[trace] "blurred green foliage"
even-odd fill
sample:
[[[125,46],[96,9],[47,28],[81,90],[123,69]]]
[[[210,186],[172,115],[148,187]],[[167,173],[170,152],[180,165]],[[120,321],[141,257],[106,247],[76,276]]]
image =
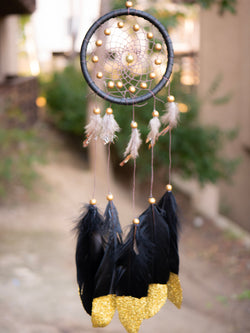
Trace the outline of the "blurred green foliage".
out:
[[[191,91],[189,87],[180,84],[180,72],[174,74],[170,89],[175,93],[176,101],[187,105],[189,112],[181,114],[180,123],[178,127],[172,131],[172,149],[173,167],[185,178],[196,177],[200,183],[211,182],[215,182],[219,179],[229,179],[238,164],[238,160],[231,160],[225,157],[222,153],[223,146],[228,140],[233,139],[235,133],[231,131],[225,132],[214,126],[204,126],[199,124],[198,117],[201,104],[195,93]],[[82,75],[76,68],[71,66],[66,68],[63,72],[57,72],[53,74],[51,81],[44,84],[44,88],[51,118],[56,126],[61,130],[73,134],[82,135],[83,131],[83,125],[86,121],[87,87],[83,80]],[[123,153],[130,137],[130,122],[132,118],[132,107],[117,105],[113,106],[116,119],[123,130],[119,134],[119,138],[113,148],[114,160],[116,164],[123,159]],[[136,119],[137,120],[144,142],[148,133],[148,125],[154,106],[151,98],[146,105],[136,110]],[[168,166],[168,145],[169,135],[161,136],[154,149],[155,161],[155,167]],[[144,143],[140,149],[140,157],[137,161],[140,179],[145,180],[150,171],[150,152]],[[213,100],[220,83],[221,78],[217,78],[212,84],[205,99],[214,104]],[[161,102],[157,102],[156,107],[160,112],[167,107]],[[166,99],[166,91],[162,91],[158,97]]]
[[[86,111],[87,101],[86,97],[87,93],[87,86],[80,71],[74,65],[70,65],[60,72],[54,72],[51,78],[46,82],[42,82],[42,89],[47,99],[48,113],[50,119],[59,130],[78,135],[83,134],[83,128],[86,118]]]
[[[6,197],[7,192],[11,190],[13,186],[21,186],[27,189],[31,189],[35,179],[39,176],[35,167],[36,163],[40,163],[44,161],[44,145],[41,140],[36,129],[28,129],[24,127],[25,117],[23,113],[17,108],[8,107],[0,112],[1,117],[0,140],[0,154],[1,158],[0,169],[0,197]]]
[[[235,131],[224,132],[215,126],[205,126],[198,123],[198,116],[201,104],[195,93],[190,93],[190,88],[181,86],[180,81],[180,73],[175,73],[171,85],[171,91],[174,92],[177,102],[186,104],[189,112],[181,114],[179,126],[172,131],[172,152],[173,168],[181,174],[185,178],[196,177],[202,185],[207,182],[215,182],[219,179],[225,179],[229,180],[238,163],[238,159],[229,159],[222,154],[222,150],[225,143],[235,137]],[[123,159],[123,153],[128,142],[131,133],[130,124],[132,117],[132,108],[124,106],[117,105],[112,108],[114,108],[115,116],[119,124],[122,128],[117,141],[113,148],[115,155],[116,162]],[[169,163],[168,149],[169,141],[169,135],[160,137],[154,149],[154,163],[156,169],[163,166],[167,167]],[[144,143],[148,133],[148,123],[152,116],[152,112],[154,107],[152,98],[146,105],[140,108],[136,109],[136,118]],[[137,160],[137,164],[140,178],[144,180],[149,176],[150,170],[150,162],[151,154],[146,144],[143,144],[140,149],[140,156]],[[162,114],[163,109],[167,109],[164,104],[157,102],[156,109]],[[161,94],[167,93],[163,91],[157,97],[167,99]]]

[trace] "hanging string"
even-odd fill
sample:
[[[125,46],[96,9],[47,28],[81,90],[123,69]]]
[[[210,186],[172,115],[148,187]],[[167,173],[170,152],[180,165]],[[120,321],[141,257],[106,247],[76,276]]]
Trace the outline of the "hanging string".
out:
[[[107,169],[107,179],[108,193],[111,193],[110,188],[110,152],[111,142],[109,142],[108,145],[108,154]]]
[[[93,193],[92,198],[95,198],[96,186],[96,170],[97,154],[97,140],[95,140],[94,145],[94,169],[93,184]]]
[[[169,184],[171,184],[171,166],[172,162],[171,147],[172,136],[171,133],[171,129],[170,127],[169,134]]]
[[[171,171],[172,159],[171,148],[172,142],[172,138],[171,127],[169,130],[169,184],[171,184]],[[168,96],[170,96],[170,92],[171,84],[169,81],[168,90]]]
[[[135,199],[136,183],[136,158],[134,159],[133,168],[133,179],[132,196],[132,205],[133,217],[135,214]],[[134,123],[135,119],[135,106],[133,103],[132,112],[132,120]]]
[[[154,174],[154,145],[152,145],[151,150],[151,176],[150,191],[150,197],[153,197],[153,190]]]
[[[133,183],[132,198],[132,203],[133,217],[135,213],[135,198],[136,182],[136,159],[134,159],[133,175]]]

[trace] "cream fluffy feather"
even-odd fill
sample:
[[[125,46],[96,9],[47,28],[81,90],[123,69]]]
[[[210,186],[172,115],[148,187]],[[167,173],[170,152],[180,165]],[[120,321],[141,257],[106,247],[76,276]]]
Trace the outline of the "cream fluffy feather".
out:
[[[101,132],[100,137],[104,142],[105,144],[112,143],[113,143],[115,138],[117,137],[115,133],[120,131],[120,128],[115,119],[113,114],[105,114],[103,118],[102,124],[102,128]]]
[[[170,128],[173,128],[177,126],[179,118],[179,111],[178,104],[174,102],[171,102],[167,104],[167,111],[161,118],[161,122],[162,120],[163,124],[168,124]]]
[[[140,132],[137,128],[133,128],[132,131],[129,143],[128,144],[125,151],[124,156],[131,155],[132,158],[135,159],[137,158],[139,154],[138,151],[140,146],[142,142],[141,138],[140,137]]]

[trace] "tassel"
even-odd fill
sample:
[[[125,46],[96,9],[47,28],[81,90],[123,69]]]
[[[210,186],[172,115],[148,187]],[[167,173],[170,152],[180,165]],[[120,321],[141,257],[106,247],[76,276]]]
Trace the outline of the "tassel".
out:
[[[113,196],[114,195],[110,194],[106,197],[109,201],[104,215],[105,217],[105,228],[108,233],[108,237],[104,255],[99,267],[96,273],[95,278],[95,287],[93,304],[92,309],[92,321],[93,327],[104,327],[108,325],[111,321],[114,315],[116,308],[116,292],[115,287],[116,271],[115,262],[116,254],[118,250],[122,243],[122,232],[121,227],[119,222],[118,213],[115,206],[113,202]]]
[[[115,132],[119,132],[120,130],[120,128],[116,121],[114,117],[112,108],[107,108],[106,110],[106,114],[104,115],[102,125],[102,129],[100,134],[100,138],[104,141],[104,144],[113,143],[116,136]]]
[[[120,166],[124,166],[129,160],[131,158],[135,159],[137,158],[139,154],[138,151],[142,141],[140,137],[140,132],[137,127],[138,127],[137,123],[133,121],[132,121],[131,125],[132,131],[130,140],[127,146],[124,154],[125,158],[120,164]]]
[[[152,114],[153,118],[150,120],[149,125],[150,131],[147,137],[146,142],[146,143],[150,142],[149,148],[150,148],[155,145],[155,144],[157,140],[159,135],[159,131],[161,124],[159,118],[159,112],[155,110],[154,110]]]
[[[96,206],[96,200],[92,199],[89,205],[86,206],[86,213],[82,214],[75,228],[77,235],[77,241],[75,257],[77,273],[77,279],[80,297],[84,308],[89,315],[91,315],[94,290],[94,278],[104,254],[102,233],[103,219],[101,215],[100,215]]]
[[[163,124],[168,124],[168,126],[161,131],[159,135],[165,135],[169,130],[174,128],[177,126],[179,119],[179,111],[178,104],[174,102],[175,100],[174,96],[168,96],[167,112],[161,117],[161,120]]]
[[[169,264],[171,275],[170,273],[170,278],[168,282],[168,296],[169,300],[175,304],[179,308],[181,307],[182,299],[182,291],[180,283],[178,276],[179,272],[179,259],[178,246],[179,232],[180,226],[177,213],[177,206],[175,198],[172,192],[172,187],[169,183],[166,187],[167,191],[159,201],[158,206],[165,211],[165,220],[169,228],[170,234],[170,247]]]
[[[91,115],[89,124],[85,126],[86,138],[83,142],[83,147],[87,147],[92,140],[94,140],[96,141],[101,132],[102,128],[102,119],[100,115],[101,112],[99,108],[95,108],[93,111],[93,115]]]
[[[129,333],[137,333],[145,316],[146,299],[149,281],[150,281],[150,265],[152,254],[152,244],[148,237],[148,233],[145,227],[141,226],[139,219],[134,219],[133,224],[127,237],[125,242],[118,253],[117,264],[117,285],[116,290],[117,294],[116,301],[120,321],[127,331]]]
[[[141,225],[148,231],[150,239],[153,244],[153,253],[151,265],[150,267],[151,271],[151,277],[149,284],[146,309],[145,314],[145,320],[155,315],[162,307],[165,303],[167,299],[167,294],[168,290],[167,286],[167,282],[169,278],[170,271],[169,266],[169,230],[168,226],[165,222],[164,217],[164,212],[155,204],[156,200],[152,196],[149,200],[150,205],[146,211],[139,217]]]

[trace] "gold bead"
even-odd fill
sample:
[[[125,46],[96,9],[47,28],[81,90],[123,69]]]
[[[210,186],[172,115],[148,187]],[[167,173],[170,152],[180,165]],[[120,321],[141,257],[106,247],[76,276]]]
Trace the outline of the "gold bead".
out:
[[[110,194],[108,194],[106,198],[107,198],[108,201],[112,201],[113,200],[113,196],[110,192]]]
[[[134,60],[134,58],[132,54],[128,54],[126,57],[127,64],[128,62],[129,64],[133,62]]]
[[[156,203],[156,199],[154,197],[150,197],[148,200],[149,203],[151,204],[155,204]]]
[[[138,24],[134,24],[136,25],[133,25],[133,30],[136,32],[140,30],[140,26]]]
[[[113,81],[109,81],[108,84],[108,88],[113,89],[115,85]]]
[[[96,42],[96,46],[100,47],[100,45],[101,47],[103,43],[102,40],[97,40]]]
[[[175,101],[175,97],[173,95],[169,95],[167,98],[167,101],[170,102],[174,102]]]
[[[107,28],[107,29],[104,30],[104,34],[108,36],[109,35],[111,34],[111,30]]]
[[[162,49],[162,45],[160,43],[156,43],[155,45],[155,49],[156,51],[160,51]]]
[[[96,115],[100,114],[101,112],[100,108],[94,108],[93,113]]]
[[[148,32],[147,34],[147,38],[150,39],[154,38],[153,37],[153,33],[152,32]]]
[[[97,63],[99,60],[98,55],[97,57],[96,55],[92,57],[92,61],[93,63]]]
[[[126,6],[127,8],[131,8],[133,5],[132,1],[126,1]]]
[[[166,186],[166,190],[169,192],[173,191],[172,190],[172,185],[168,184]]]
[[[106,114],[111,115],[113,112],[112,108],[107,108],[106,110]]]
[[[150,78],[153,79],[157,76],[156,75],[154,72],[151,72],[149,75]]]
[[[155,62],[156,65],[161,65],[162,63],[161,59],[156,59]]]
[[[142,89],[146,89],[148,87],[146,82],[142,82],[140,85],[140,86]]]
[[[94,197],[93,199],[90,200],[90,205],[96,205],[97,201]]]
[[[133,220],[133,224],[138,225],[140,222],[141,221],[137,218],[134,218]]]
[[[139,127],[138,126],[137,122],[133,121],[132,120],[130,127],[131,125],[131,128],[135,129],[135,128]]]
[[[103,77],[103,73],[102,72],[98,72],[96,75],[97,78],[100,79]]]
[[[136,89],[134,86],[130,86],[129,89],[129,90],[131,93],[135,93]]]
[[[124,26],[124,22],[121,21],[117,23],[118,28],[123,28]]]
[[[155,117],[159,117],[159,112],[156,110],[155,109],[152,113],[152,116]]]
[[[120,81],[119,80],[116,84],[117,88],[121,89],[123,87],[123,83]]]

